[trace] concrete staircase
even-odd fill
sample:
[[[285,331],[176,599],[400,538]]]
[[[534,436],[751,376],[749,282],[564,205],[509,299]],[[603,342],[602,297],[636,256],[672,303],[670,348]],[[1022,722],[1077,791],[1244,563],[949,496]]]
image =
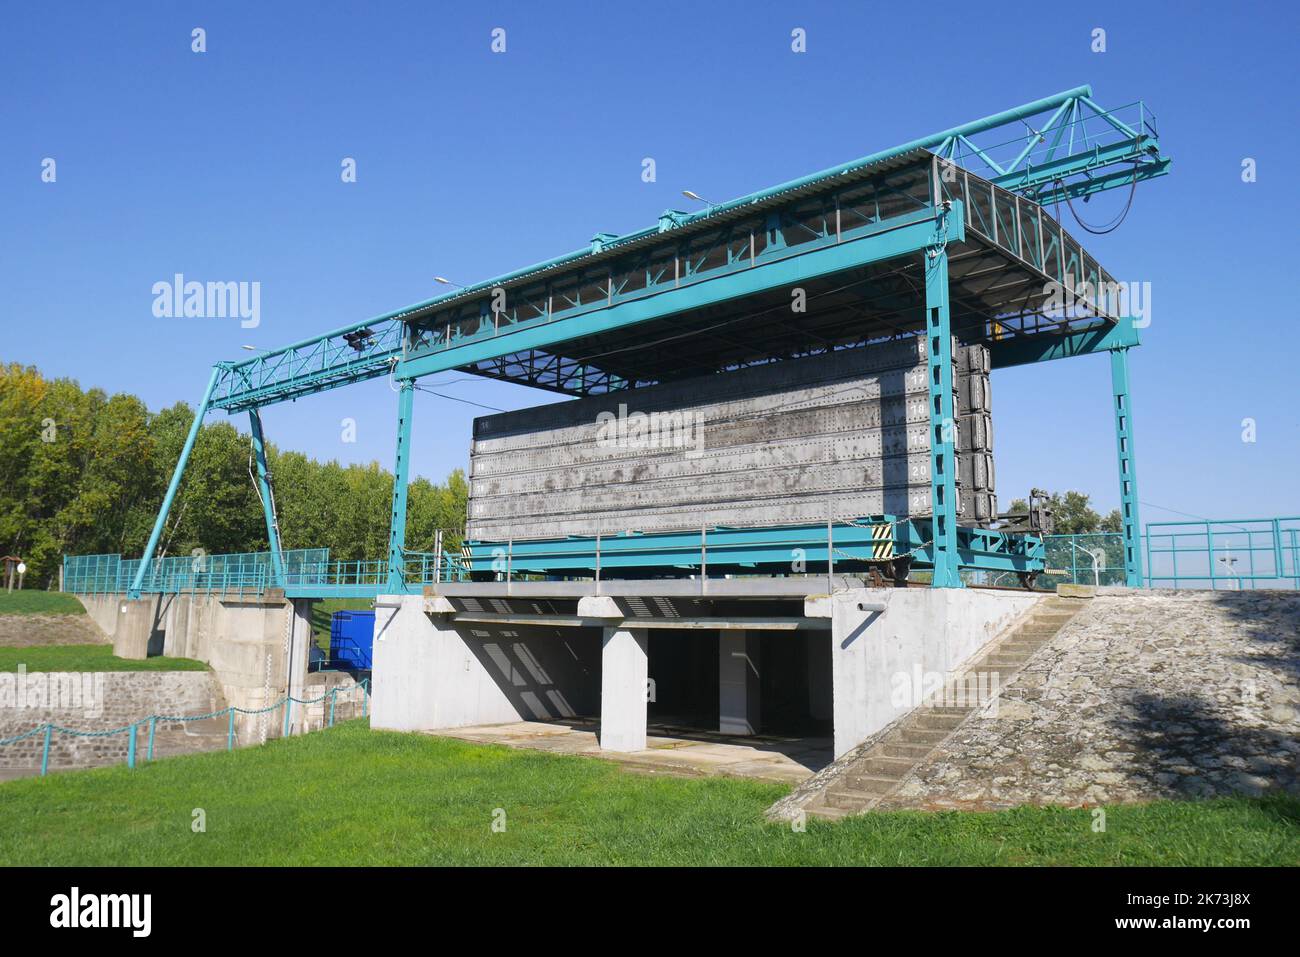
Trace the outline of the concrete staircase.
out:
[[[954,704],[926,702],[889,729],[803,808],[809,815],[832,820],[867,811],[880,802],[944,743],[983,702],[978,701]],[[1036,606],[1029,616],[964,666],[958,678],[971,673],[997,673],[999,690],[1007,685],[1040,647],[1048,643],[1087,603],[1078,599],[1052,596]]]

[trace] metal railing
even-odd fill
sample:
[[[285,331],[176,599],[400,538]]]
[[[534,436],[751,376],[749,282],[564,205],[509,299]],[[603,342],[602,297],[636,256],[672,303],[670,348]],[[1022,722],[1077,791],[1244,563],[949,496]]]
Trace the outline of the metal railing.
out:
[[[267,708],[247,709],[232,706],[216,711],[195,715],[150,715],[117,728],[95,731],[88,731],[68,728],[49,722],[42,723],[24,733],[0,740],[0,749],[42,734],[41,777],[48,774],[54,734],[88,738],[108,738],[123,734],[128,735],[126,765],[133,769],[138,765],[140,729],[148,727],[144,760],[153,760],[158,723],[183,723],[227,717],[227,750],[233,750],[236,745],[235,715],[260,715],[283,709],[283,737],[290,737],[293,705],[319,704],[329,699],[328,713],[324,727],[334,727],[338,694],[359,694],[362,717],[368,716],[369,678],[364,678],[351,689],[332,688],[315,699],[300,699],[288,694]],[[304,724],[304,732],[311,731]]]
[[[1147,524],[1144,539],[1147,561],[1147,579],[1152,587],[1187,587],[1217,589],[1300,588],[1300,516],[1264,519],[1164,522]]]
[[[467,581],[474,572],[506,579],[539,575],[619,575],[621,569],[673,568],[680,574],[707,576],[711,567],[758,574],[799,572],[811,566],[821,570],[840,562],[876,562],[912,554],[922,569],[931,558],[927,517],[898,521],[885,517],[860,522],[838,519],[828,525],[701,529],[693,532],[628,533],[543,540],[467,541],[462,528],[437,533],[434,551],[404,550],[403,584],[409,591],[433,583]],[[1300,516],[1263,519],[1148,523],[1141,541],[1146,583],[1151,587],[1198,588],[1300,588]],[[1123,537],[1119,532],[1099,532],[1026,539],[1021,545],[994,530],[961,529],[969,568],[1012,582],[1016,571],[1046,565],[1037,582],[1041,588],[1061,583],[1124,585]],[[269,552],[166,558],[156,563],[144,585],[144,592],[260,593],[274,584]],[[328,548],[285,552],[287,587],[303,593],[318,588],[321,596],[379,591],[388,586],[388,563],[383,560],[330,560]],[[83,594],[125,593],[140,561],[105,555],[65,556],[63,591]],[[899,528],[881,539],[882,525]]]
[[[1061,583],[1099,585],[1126,585],[1123,535],[1118,531],[1044,536],[1046,568],[1039,580],[1041,586],[1050,588]]]

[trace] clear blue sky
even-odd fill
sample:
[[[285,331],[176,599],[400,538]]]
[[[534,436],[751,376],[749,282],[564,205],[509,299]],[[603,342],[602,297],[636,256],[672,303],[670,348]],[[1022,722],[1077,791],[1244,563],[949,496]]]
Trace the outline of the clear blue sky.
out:
[[[0,283],[5,295],[2,358],[108,390],[139,393],[152,408],[198,399],[213,360],[246,358],[242,343],[269,349],[430,296],[435,274],[472,282],[582,246],[597,231],[622,232],[648,224],[687,187],[717,202],[1085,82],[1108,107],[1143,99],[1155,111],[1173,174],[1140,186],[1133,211],[1116,234],[1082,239],[1117,278],[1153,284],[1152,323],[1132,360],[1141,499],[1195,515],[1234,518],[1300,513],[1296,355],[1296,7],[1292,4],[1006,4],[802,3],[223,3],[6,3],[0,33]],[[993,384],[999,493],[1004,504],[1033,485],[1087,490],[1104,509],[1118,501],[1106,358],[1091,357],[998,373]],[[396,400],[379,380],[265,411],[270,439],[318,457],[391,464]],[[231,319],[155,319],[151,286],[180,272],[193,279],[261,281],[261,326],[248,331]],[[437,479],[466,461],[473,406],[417,393],[415,472]],[[444,390],[493,406],[516,409],[548,398],[514,386],[470,381]],[[1108,221],[1125,197],[1117,190],[1084,207],[1092,222]],[[340,182],[341,158],[357,159],[358,183]],[[1242,157],[1258,160],[1258,183],[1241,182]],[[507,53],[489,51],[492,28],[507,29]],[[790,52],[792,28],[807,30],[808,53]],[[191,53],[192,28],[206,28],[208,53]],[[57,183],[40,182],[42,158],[57,160]],[[357,443],[341,442],[342,418],[358,420]],[[658,182],[641,182],[641,159],[657,160]],[[1107,52],[1090,52],[1092,28],[1107,30]],[[1244,417],[1257,420],[1257,443],[1240,441]],[[1179,517],[1147,506],[1147,522]]]

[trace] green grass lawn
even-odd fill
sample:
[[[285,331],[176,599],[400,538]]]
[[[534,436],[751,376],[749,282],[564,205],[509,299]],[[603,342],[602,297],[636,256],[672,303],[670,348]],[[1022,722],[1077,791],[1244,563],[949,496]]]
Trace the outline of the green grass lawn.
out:
[[[374,606],[372,599],[326,599],[314,603],[312,610],[312,628],[315,642],[327,655],[330,648],[331,619],[334,612],[344,610],[372,610]]]
[[[113,656],[113,646],[105,644],[85,644],[81,645],[51,645],[20,647],[0,647],[0,672],[15,672],[20,664],[25,665],[27,672],[111,672],[134,671],[206,671],[207,665],[197,660],[160,656],[139,660],[124,659]]]
[[[1294,864],[1300,861],[1300,802],[1294,798],[1236,799],[1107,808],[1106,832],[1095,834],[1090,810],[1026,809],[993,813],[878,813],[836,824],[810,820],[805,833],[762,821],[762,810],[787,790],[781,785],[726,778],[688,779],[634,775],[609,762],[464,743],[444,738],[370,730],[362,719],[310,735],[239,751],[170,758],[132,770],[123,767],[56,774],[0,784],[0,863],[49,865],[604,864],[649,865],[767,864],[988,865],[1043,864],[1227,865]],[[206,832],[191,831],[194,809],[204,810]],[[491,829],[497,808],[504,812],[505,831]]]
[[[33,590],[26,590],[10,592],[0,590],[0,615],[42,614],[47,615],[85,615],[85,609],[77,598],[71,594]]]

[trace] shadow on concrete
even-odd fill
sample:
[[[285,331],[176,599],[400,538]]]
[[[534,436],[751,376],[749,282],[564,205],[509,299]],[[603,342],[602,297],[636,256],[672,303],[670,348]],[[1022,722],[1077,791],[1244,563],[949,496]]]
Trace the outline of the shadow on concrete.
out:
[[[1300,677],[1300,592],[1277,590],[1225,591],[1207,593],[1216,609],[1228,616],[1249,637],[1258,644],[1258,654],[1233,656],[1235,661],[1269,669],[1292,681]]]
[[[598,715],[600,707],[601,630],[597,628],[547,628],[531,626],[512,627],[476,625],[465,629],[465,643],[523,720],[551,722]]]
[[[1128,715],[1114,724],[1124,737],[1120,748],[1135,751],[1134,769],[1145,770],[1151,778],[1152,788],[1162,796],[1173,798],[1200,798],[1238,794],[1255,796],[1275,791],[1300,792],[1295,754],[1285,748],[1290,736],[1272,729],[1236,722],[1220,704],[1188,695],[1165,697],[1143,692],[1134,694],[1128,702]]]

